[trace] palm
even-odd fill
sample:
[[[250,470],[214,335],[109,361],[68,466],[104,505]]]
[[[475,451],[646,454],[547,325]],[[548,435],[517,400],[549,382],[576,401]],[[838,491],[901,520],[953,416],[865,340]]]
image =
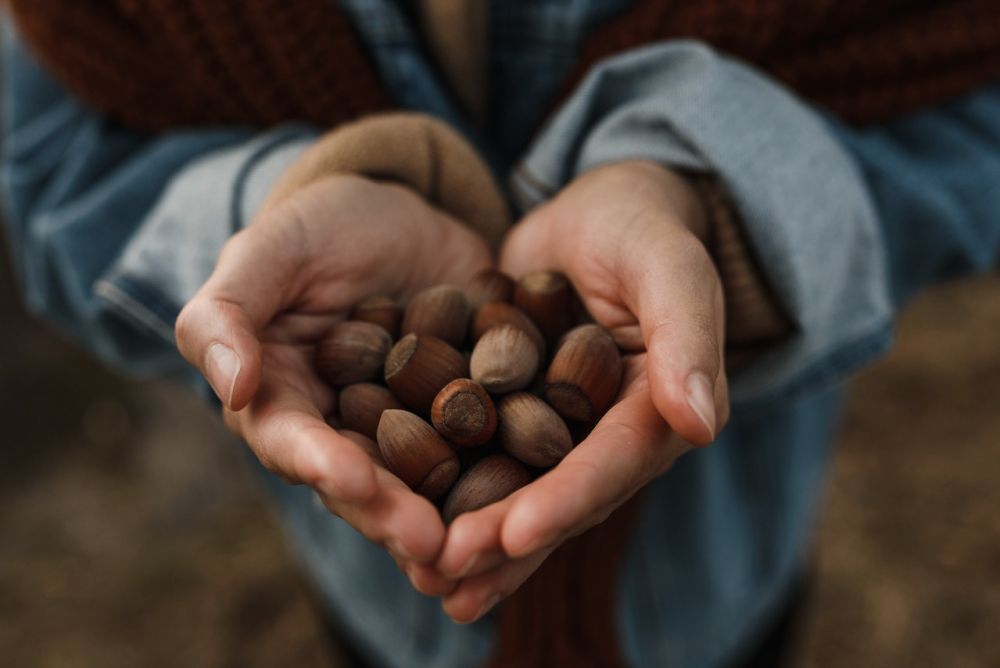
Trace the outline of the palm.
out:
[[[394,554],[417,562],[431,560],[439,553],[445,529],[435,508],[370,459],[359,436],[331,428],[325,419],[335,406],[336,394],[320,380],[313,368],[313,345],[333,322],[346,316],[349,306],[372,294],[387,294],[403,299],[415,291],[440,282],[463,283],[491,262],[488,247],[474,232],[401,186],[379,184],[352,176],[334,176],[309,184],[262,214],[251,226],[232,238],[223,251],[212,277],[185,308],[177,322],[178,347],[212,379],[212,371],[225,371],[212,384],[223,400],[226,425],[245,439],[260,461],[269,469],[290,482],[310,485],[331,511],[339,515],[375,543],[387,546]],[[222,345],[229,353],[229,366],[212,365],[210,352]]]
[[[560,543],[600,522],[695,443],[708,444],[726,418],[727,396],[724,374],[721,370],[722,295],[713,264],[697,235],[704,233],[704,214],[682,179],[651,163],[619,163],[584,174],[547,204],[533,211],[508,237],[501,256],[501,267],[516,276],[543,269],[559,269],[569,276],[591,315],[636,353],[628,359],[626,378],[618,400],[585,440],[551,471],[501,502],[458,518],[452,525],[438,567],[446,574],[464,575],[461,585],[445,600],[445,609],[455,618],[466,622],[482,614],[488,604],[516,589]]]

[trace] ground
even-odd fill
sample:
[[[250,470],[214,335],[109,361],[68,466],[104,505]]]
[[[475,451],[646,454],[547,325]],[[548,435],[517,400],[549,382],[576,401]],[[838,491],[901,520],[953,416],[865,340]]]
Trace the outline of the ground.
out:
[[[5,465],[0,468],[0,655],[3,665],[19,667],[256,666],[337,667],[336,650],[327,643],[316,606],[234,443],[211,414],[183,390],[160,383],[120,379],[20,313],[5,267],[0,267],[0,421]],[[906,312],[893,354],[854,380],[817,543],[817,573],[799,655],[802,667],[976,667],[1000,664],[1000,420],[1000,359],[995,332],[1000,331],[1000,279],[987,278],[935,290]]]

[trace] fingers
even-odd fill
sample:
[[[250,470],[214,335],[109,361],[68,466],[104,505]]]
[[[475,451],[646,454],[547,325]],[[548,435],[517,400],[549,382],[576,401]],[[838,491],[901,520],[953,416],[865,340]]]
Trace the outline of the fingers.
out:
[[[650,401],[649,392],[642,390],[627,395],[606,414],[590,435],[582,442],[557,466],[512,497],[500,530],[500,543],[504,552],[512,558],[524,557],[545,547],[556,545],[602,521],[616,508],[652,479],[666,470],[690,446],[671,433]]]
[[[511,594],[542,564],[555,547],[551,547],[537,552],[521,559],[505,563],[499,567],[461,581],[451,594],[446,596],[443,602],[444,611],[457,623],[466,624],[475,622],[490,611],[497,603]]]
[[[333,498],[355,502],[367,500],[375,494],[375,468],[369,457],[351,440],[329,428],[322,415],[333,407],[334,394],[311,372],[309,356],[293,347],[269,345],[267,349],[266,373],[252,401],[240,412],[224,411],[224,417],[230,429],[242,436],[264,467],[294,484],[306,484]]]
[[[654,220],[623,244],[621,272],[625,302],[638,318],[648,357],[648,372],[653,403],[662,416],[681,437],[695,444],[704,445],[714,440],[724,421],[728,398],[722,363],[724,332],[724,313],[721,287],[712,261],[703,245],[687,231]]]
[[[697,445],[713,441],[728,417],[728,391],[723,371],[724,309],[722,289],[712,259],[696,236],[674,218],[673,209],[661,202],[653,202],[616,227],[614,220],[604,220],[591,209],[586,222],[566,211],[556,209],[573,198],[560,199],[530,216],[511,232],[501,255],[501,268],[515,276],[539,269],[560,269],[570,277],[591,314],[605,326],[611,327],[617,341],[631,352],[643,348],[649,352],[649,373],[653,402],[663,418],[683,438]]]
[[[181,354],[201,371],[225,406],[235,411],[245,406],[259,385],[261,370],[261,352],[257,333],[288,300],[293,277],[304,256],[304,239],[291,207],[279,207],[270,214],[276,218],[269,224],[252,226],[235,235],[224,247],[212,275],[180,313],[175,326],[176,341]]]
[[[514,506],[520,503],[521,497],[535,494],[541,481],[536,481],[501,500],[478,510],[460,515],[449,525],[445,543],[437,563],[438,571],[448,577],[457,579],[476,575],[494,568],[508,559],[501,536],[505,521]],[[627,358],[624,398],[642,393],[648,405],[648,390],[642,370],[644,363],[642,356]],[[612,420],[631,419],[629,413],[632,409],[626,408],[624,413],[619,412]],[[563,467],[562,463],[540,480],[546,480]],[[654,410],[648,406],[649,416],[658,420]],[[608,424],[601,427],[607,435]],[[586,488],[581,488],[580,495],[587,493]],[[651,432],[649,438],[656,439],[655,435]],[[569,466],[580,466],[572,462]],[[581,456],[576,455],[573,462]]]
[[[379,490],[375,498],[364,504],[346,504],[324,499],[327,508],[350,524],[369,540],[386,548],[417,591],[430,596],[443,596],[453,591],[457,582],[440,574],[430,562],[439,553],[444,536],[444,529],[437,512],[427,500],[412,493],[399,478],[391,474],[380,463],[375,473]],[[357,445],[376,462],[383,462],[376,443],[360,433],[342,429],[341,434]]]
[[[369,500],[354,502],[321,493],[321,498],[328,509],[341,518],[372,542],[388,549],[419,590],[437,596],[444,578],[433,578],[434,571],[429,566],[440,552],[445,534],[445,528],[436,509],[430,501],[414,493],[399,479],[384,469],[378,468],[376,472],[376,492]],[[406,569],[410,566],[416,576]]]
[[[518,492],[500,501],[489,505],[482,509],[460,515],[450,524],[444,546],[437,562],[437,570],[444,575],[456,579],[478,574],[491,569],[508,559],[502,548],[500,537],[504,519],[509,511]]]

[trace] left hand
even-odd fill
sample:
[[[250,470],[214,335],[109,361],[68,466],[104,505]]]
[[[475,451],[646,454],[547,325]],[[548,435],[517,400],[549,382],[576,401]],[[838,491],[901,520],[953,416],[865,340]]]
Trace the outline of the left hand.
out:
[[[656,163],[635,161],[600,167],[580,176],[549,203],[535,210],[512,231],[501,254],[501,268],[515,277],[539,269],[557,269],[568,275],[591,315],[603,326],[641,341],[646,351],[627,358],[625,381],[617,402],[584,440],[556,468],[497,504],[458,517],[449,528],[436,569],[445,576],[462,580],[444,599],[444,609],[456,622],[473,622],[521,585],[556,547],[602,521],[646,484],[669,469],[676,459],[694,445],[708,445],[728,420],[728,390],[723,364],[724,320],[723,295],[718,275],[703,242],[708,224],[700,201],[690,183]]]

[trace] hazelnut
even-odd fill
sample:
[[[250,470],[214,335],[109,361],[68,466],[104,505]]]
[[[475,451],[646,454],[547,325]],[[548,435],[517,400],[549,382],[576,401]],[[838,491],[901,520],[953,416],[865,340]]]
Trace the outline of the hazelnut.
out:
[[[530,336],[537,346],[540,360],[545,359],[546,349],[545,338],[532,320],[523,311],[508,303],[497,301],[483,303],[476,311],[473,317],[470,330],[472,341],[478,341],[486,331],[494,327],[505,324],[512,325],[521,329]]]
[[[400,330],[402,335],[411,334],[434,336],[455,347],[461,346],[465,338],[471,311],[467,300],[463,291],[451,285],[439,285],[422,291],[413,297],[405,310]]]
[[[521,463],[504,454],[495,454],[486,457],[465,472],[455,485],[445,502],[443,509],[444,520],[449,523],[462,513],[473,511],[503,499],[515,491],[531,482],[532,476]]]
[[[539,365],[539,358],[536,344],[522,329],[511,325],[500,325],[489,330],[480,338],[473,350],[470,362],[471,377],[491,393],[504,393],[522,389],[531,383]]]
[[[575,295],[572,285],[564,274],[554,271],[541,271],[528,274],[521,279],[515,291],[513,303],[522,310],[535,322],[550,346],[554,346],[560,338],[574,323]]]
[[[466,286],[465,293],[471,308],[475,310],[484,304],[491,301],[508,302],[512,299],[516,284],[512,278],[501,272],[493,269],[486,269],[476,274]]]
[[[333,385],[339,386],[376,379],[381,373],[386,356],[392,345],[392,338],[382,327],[367,322],[345,321],[336,324],[327,332],[317,345],[315,355],[315,363],[317,370],[324,379]]]
[[[468,365],[464,356],[445,342],[433,336],[420,336],[409,333],[393,346],[386,358],[384,367],[386,383],[395,395],[404,405],[424,415],[428,416],[434,399],[444,386],[456,378],[468,377]]]
[[[619,392],[623,373],[623,361],[614,340],[606,330],[597,325],[582,325],[567,333],[555,353],[546,375],[546,400],[565,418],[589,423],[605,413]]]
[[[499,437],[502,447],[511,455],[527,465],[538,467],[550,467],[562,460],[573,448],[573,440],[565,422],[553,409],[540,398],[525,392],[509,394],[499,401],[497,408],[499,423]]]
[[[413,413],[403,410],[391,409],[383,412],[377,431],[377,440],[380,452],[389,469],[417,493],[431,499],[438,498],[446,492],[459,474],[459,464],[457,456],[432,426]]]
[[[431,412],[432,423],[439,433],[452,443],[467,447],[483,445],[493,436],[497,426],[497,414],[493,401],[481,385],[469,379],[457,379],[452,381],[439,392],[432,405]]]
[[[340,423],[343,428],[358,432],[374,440],[377,434],[377,429],[382,412],[389,409],[400,409],[404,407],[389,390],[382,386],[372,383],[356,383],[343,388],[339,394],[339,405]]]
[[[403,311],[395,299],[384,295],[376,295],[367,298],[356,305],[352,312],[351,320],[367,322],[381,326],[394,338],[398,336]]]

